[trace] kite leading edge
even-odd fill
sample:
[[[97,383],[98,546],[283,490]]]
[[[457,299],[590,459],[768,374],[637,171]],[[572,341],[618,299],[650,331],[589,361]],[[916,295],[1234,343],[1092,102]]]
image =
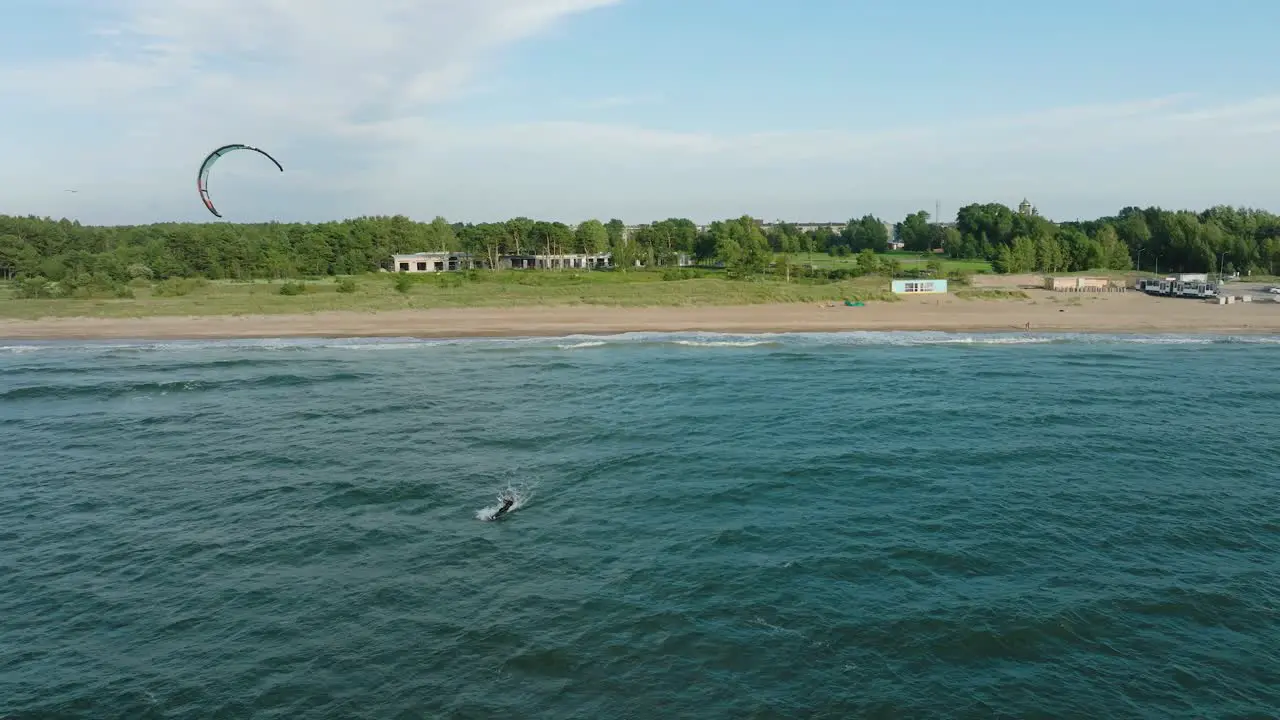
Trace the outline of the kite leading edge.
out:
[[[197,179],[197,187],[202,200],[209,211],[217,217],[222,217],[213,204],[209,196],[207,186],[208,175],[215,161],[222,156],[232,151],[239,150],[249,150],[259,153],[269,159],[283,173],[283,168],[278,161],[265,151],[258,148],[242,144],[228,144],[213,150],[201,163]]]

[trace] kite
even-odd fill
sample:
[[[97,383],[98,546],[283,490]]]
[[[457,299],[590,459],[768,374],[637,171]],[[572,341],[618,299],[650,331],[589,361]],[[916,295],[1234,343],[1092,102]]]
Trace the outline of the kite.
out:
[[[258,148],[240,144],[229,144],[218,148],[209,154],[202,163],[198,172],[197,185],[201,198],[209,211],[217,217],[223,217],[215,208],[208,194],[207,185],[208,174],[215,161],[222,156],[232,151],[239,150],[249,150],[257,152],[269,159],[283,173],[283,167],[270,154]]]

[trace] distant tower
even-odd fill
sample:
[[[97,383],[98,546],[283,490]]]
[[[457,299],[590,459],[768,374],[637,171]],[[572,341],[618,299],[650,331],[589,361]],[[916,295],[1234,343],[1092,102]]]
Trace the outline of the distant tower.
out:
[[[935,224],[941,224],[940,207],[940,199],[935,201],[935,212],[933,220]]]
[[[1018,213],[1027,217],[1034,213],[1034,209],[1027,199],[1024,197],[1023,201],[1019,205]]]

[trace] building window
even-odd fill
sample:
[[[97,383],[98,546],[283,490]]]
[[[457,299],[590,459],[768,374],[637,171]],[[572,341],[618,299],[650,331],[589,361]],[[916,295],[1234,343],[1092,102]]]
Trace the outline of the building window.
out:
[[[409,263],[405,262],[401,262],[400,264],[399,262],[399,270],[402,271],[408,271],[409,269]]]
[[[426,271],[427,267],[427,266],[426,262],[418,262],[417,265],[417,270],[420,271]]]

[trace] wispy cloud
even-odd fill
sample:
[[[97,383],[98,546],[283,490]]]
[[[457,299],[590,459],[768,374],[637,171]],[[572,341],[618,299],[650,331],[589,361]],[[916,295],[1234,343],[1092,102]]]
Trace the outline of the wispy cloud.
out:
[[[1237,140],[1265,131],[1268,123],[1280,120],[1280,96],[1259,98],[1235,104],[1195,104],[1193,95],[1174,96],[1114,104],[1063,107],[1015,115],[951,121],[941,109],[936,120],[915,126],[895,127],[869,132],[851,132],[839,129],[780,132],[717,133],[660,131],[633,125],[561,121],[491,127],[443,127],[421,117],[368,125],[365,129],[406,144],[440,147],[510,151],[535,148],[558,154],[573,152],[587,158],[616,155],[656,158],[666,152],[731,163],[767,161],[774,164],[798,161],[915,160],[930,156],[1002,155],[1013,149],[1042,145],[1045,150],[1072,154],[1114,145],[1133,146],[1174,141]]]
[[[557,122],[482,128],[445,127],[417,119],[379,128],[401,153],[377,171],[396,178],[403,191],[387,190],[381,196],[389,205],[437,202],[475,216],[523,213],[571,218],[613,214],[636,220],[683,214],[704,219],[748,212],[770,216],[842,217],[871,210],[891,216],[933,206],[938,197],[953,204],[1038,197],[1042,208],[1065,217],[1113,211],[1131,203],[1203,205],[1212,202],[1267,204],[1280,189],[1280,180],[1270,168],[1280,161],[1280,96],[1224,105],[1180,95],[1122,103],[1057,108],[1036,112],[952,122],[941,109],[935,121],[862,133],[840,130],[752,133],[673,132],[620,124]]]
[[[83,40],[96,44],[89,54],[0,70],[0,98],[10,98],[36,125],[41,112],[78,113],[85,121],[86,133],[56,143],[45,137],[14,137],[18,117],[9,117],[5,145],[45,144],[63,174],[84,185],[96,185],[115,202],[130,202],[129,194],[150,186],[165,197],[160,206],[190,207],[188,178],[203,152],[227,141],[259,144],[280,152],[287,169],[320,172],[355,163],[363,154],[358,142],[364,125],[428,116],[433,107],[463,97],[505,46],[537,34],[570,15],[614,4],[620,0],[95,0],[94,10],[110,18]],[[29,189],[14,197],[48,208],[36,198],[66,181],[25,176],[20,183]],[[11,173],[43,174],[35,167],[11,168]],[[285,201],[295,207],[306,199],[300,194]],[[301,176],[291,171],[283,187]]]
[[[251,156],[220,160],[215,190],[229,219],[326,218],[373,212],[478,219],[524,214],[571,219],[597,214],[635,220],[681,214],[702,218],[746,212],[771,216],[836,217],[870,210],[890,215],[947,202],[1053,196],[1060,206],[1121,202],[1176,203],[1193,196],[1248,203],[1280,193],[1273,167],[1280,161],[1280,96],[1217,104],[1186,95],[1044,110],[959,122],[941,106],[928,123],[851,133],[834,120],[830,129],[766,133],[726,133],[660,130],[640,125],[577,122],[446,124],[437,109],[474,97],[500,67],[504,47],[546,31],[567,17],[618,3],[622,0],[94,0],[93,10],[110,18],[83,39],[91,49],[84,55],[0,70],[0,153],[6,160],[0,171],[0,212],[67,214],[93,220],[206,219],[194,193],[194,169],[205,152],[227,141],[268,147],[285,166],[285,174],[263,172]],[[584,117],[599,117],[591,111],[662,101],[656,95],[606,96],[577,104]]]
[[[93,108],[100,113],[161,113],[213,128],[237,122],[260,126],[272,123],[331,132],[357,122],[362,115],[409,116],[459,96],[497,49],[538,33],[565,16],[619,2],[609,0],[97,0],[115,10],[115,22],[96,30],[111,41],[96,55],[6,71],[0,78],[0,88],[32,92]]]

